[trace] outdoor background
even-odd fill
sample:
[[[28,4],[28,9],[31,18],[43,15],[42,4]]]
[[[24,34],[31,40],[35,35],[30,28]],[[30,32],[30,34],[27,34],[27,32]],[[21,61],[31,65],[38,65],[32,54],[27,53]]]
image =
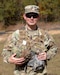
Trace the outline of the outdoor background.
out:
[[[58,49],[57,53],[55,57],[49,61],[48,62],[48,67],[47,65],[48,71],[48,75],[60,75],[60,0],[0,0],[0,75],[13,75],[14,65],[12,64],[7,63],[9,64],[7,64],[3,62],[3,58],[2,55],[1,55],[4,44],[7,39],[7,38],[11,33],[17,29],[19,29],[25,25],[25,20],[24,22],[22,15],[23,17],[24,10],[24,6],[28,5],[29,4],[35,4],[39,6],[40,8],[40,19],[37,25],[41,28],[44,29],[45,29],[52,35],[55,40],[56,44],[58,48]]]

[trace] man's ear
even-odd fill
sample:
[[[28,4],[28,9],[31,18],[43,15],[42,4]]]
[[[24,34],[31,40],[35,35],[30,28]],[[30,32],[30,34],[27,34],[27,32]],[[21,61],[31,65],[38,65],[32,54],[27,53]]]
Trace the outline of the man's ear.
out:
[[[23,13],[23,18],[26,19],[26,15],[24,14]]]

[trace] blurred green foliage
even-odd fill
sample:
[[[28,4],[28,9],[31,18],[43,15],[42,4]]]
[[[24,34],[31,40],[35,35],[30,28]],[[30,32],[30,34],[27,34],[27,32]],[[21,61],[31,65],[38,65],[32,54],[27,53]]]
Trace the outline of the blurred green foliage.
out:
[[[39,6],[40,8],[40,21],[47,21],[45,22],[52,21],[56,21],[60,20],[60,16],[59,18],[60,14],[60,0],[0,0],[0,21],[3,21],[5,26],[6,25],[14,24],[18,21],[20,21],[24,18],[22,17],[24,10],[24,6],[31,4],[35,4]]]

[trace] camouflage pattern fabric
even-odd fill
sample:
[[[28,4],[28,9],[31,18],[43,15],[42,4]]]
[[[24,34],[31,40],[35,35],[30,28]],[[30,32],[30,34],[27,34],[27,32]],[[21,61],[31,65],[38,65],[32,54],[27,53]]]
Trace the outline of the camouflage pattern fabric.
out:
[[[35,72],[34,69],[33,71],[31,67],[28,67],[27,70],[27,74],[25,75],[47,75],[47,74],[46,65],[43,71],[42,70]]]
[[[27,59],[30,59],[30,52],[33,51],[37,53],[37,54],[41,52],[45,52],[43,51],[47,52],[47,60],[53,58],[54,55],[56,54],[57,48],[55,44],[54,39],[53,40],[52,36],[50,36],[47,32],[43,30],[38,28],[38,29],[33,31],[25,30],[18,30],[14,32],[9,36],[7,41],[4,47],[2,54],[4,58],[4,62],[7,62],[8,64],[8,58],[14,53],[16,53],[16,57],[22,57],[23,56]],[[22,75],[21,73],[20,73],[22,69],[18,70],[20,69],[16,69],[14,73],[16,75]],[[30,75],[37,75],[36,73],[34,74],[29,73],[29,74],[28,73],[28,72],[25,74],[28,75],[32,74]],[[44,75],[43,72],[44,72],[45,74],[44,69],[41,74],[42,75]],[[28,70],[29,70],[27,66],[27,72]],[[34,73],[32,69],[31,68],[32,72],[33,73]],[[26,62],[28,60],[24,61]],[[41,75],[39,73],[38,75]],[[23,70],[25,73],[24,69]],[[24,74],[23,75],[26,75]]]
[[[4,47],[3,55],[5,55],[5,52],[7,50],[6,54],[7,52],[10,53],[11,52],[10,56],[11,55],[13,54],[16,53],[16,57],[21,57],[24,56],[26,58],[28,57],[29,54],[31,49],[30,49],[31,47],[30,47],[30,40],[28,36],[26,36],[26,31],[24,31],[22,30],[19,32],[19,30],[15,31],[13,34],[9,36],[8,41],[6,43]],[[5,50],[5,49],[7,49]]]
[[[14,75],[47,75],[47,74],[46,65],[43,71],[36,72],[31,68],[33,67],[27,67],[27,72],[23,71],[25,70],[21,70],[19,71],[20,70],[15,70],[14,73]]]

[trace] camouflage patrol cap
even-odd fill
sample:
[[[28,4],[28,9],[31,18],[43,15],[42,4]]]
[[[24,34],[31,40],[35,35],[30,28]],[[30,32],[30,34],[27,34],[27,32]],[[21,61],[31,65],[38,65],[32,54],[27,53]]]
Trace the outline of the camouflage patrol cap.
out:
[[[35,13],[39,14],[39,7],[35,5],[29,5],[25,6],[25,13],[27,14],[28,13],[32,13],[30,12]]]

